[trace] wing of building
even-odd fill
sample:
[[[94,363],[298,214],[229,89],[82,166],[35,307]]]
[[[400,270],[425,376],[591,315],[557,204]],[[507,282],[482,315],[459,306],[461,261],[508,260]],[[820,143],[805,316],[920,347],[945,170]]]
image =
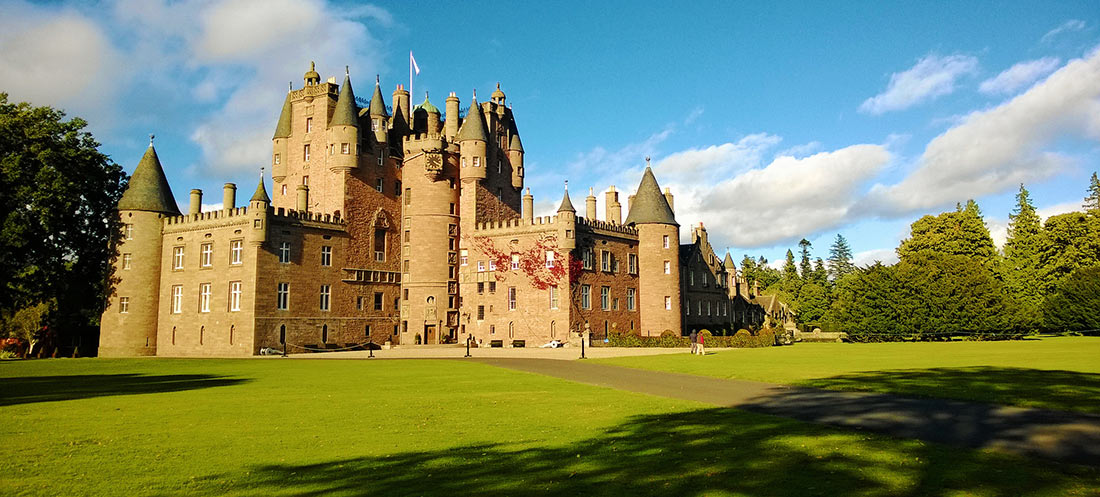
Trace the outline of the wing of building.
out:
[[[466,107],[452,91],[442,111],[427,98],[414,107],[406,90],[399,84],[387,103],[377,80],[370,101],[357,99],[348,74],[340,85],[322,81],[312,64],[301,88],[288,91],[272,140],[270,195],[263,175],[247,205],[237,205],[235,184],[225,184],[222,209],[201,211],[203,191],[192,189],[188,213],[179,212],[152,141],[117,208],[125,229],[116,263],[117,289],[102,317],[100,355],[247,356],[269,347],[291,351],[353,348],[368,344],[413,345],[474,342],[484,346],[536,346],[551,340],[576,341],[584,329],[599,337],[618,332],[653,336],[705,328],[720,331],[760,325],[765,313],[727,255],[723,261],[714,253],[702,224],[692,228],[692,244],[682,245],[671,192],[662,190],[648,164],[633,195],[628,196],[626,218],[615,186],[606,189],[604,219],[599,219],[592,190],[585,200],[585,216],[578,216],[566,187],[556,215],[534,217],[531,192],[524,192],[524,149],[513,113],[499,84],[486,103],[473,96]]]

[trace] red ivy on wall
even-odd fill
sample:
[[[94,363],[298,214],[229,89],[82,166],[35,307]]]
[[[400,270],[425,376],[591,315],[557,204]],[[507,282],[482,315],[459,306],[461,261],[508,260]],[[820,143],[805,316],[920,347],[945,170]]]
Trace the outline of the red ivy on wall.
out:
[[[560,285],[563,278],[567,278],[570,283],[577,281],[583,267],[582,261],[558,249],[555,236],[540,237],[533,246],[521,250],[514,244],[506,249],[498,248],[491,238],[483,236],[468,237],[473,249],[487,256],[499,280],[504,281],[511,273],[518,273],[526,276],[534,288],[541,290]],[[547,253],[553,253],[552,263],[548,263]]]

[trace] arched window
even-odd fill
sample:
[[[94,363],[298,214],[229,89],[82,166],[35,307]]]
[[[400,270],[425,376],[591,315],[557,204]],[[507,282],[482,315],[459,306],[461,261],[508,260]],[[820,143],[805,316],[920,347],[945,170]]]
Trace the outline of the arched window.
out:
[[[175,345],[176,343],[176,327],[173,327],[172,330],[171,341],[172,345]]]
[[[555,321],[551,321],[550,326],[550,337],[555,339],[556,335],[556,323]]]
[[[199,344],[202,345],[204,344],[204,336],[205,328],[203,325],[201,328],[200,326],[200,331]]]
[[[328,328],[327,324],[326,324],[322,326],[322,343],[327,343],[328,339]]]
[[[229,332],[229,345],[233,345],[234,341],[234,337],[235,325],[231,325]]]
[[[509,338],[514,338],[514,323],[510,321],[508,326],[509,328]]]
[[[286,342],[286,328],[285,324],[284,324],[280,326],[279,344],[285,344]]]

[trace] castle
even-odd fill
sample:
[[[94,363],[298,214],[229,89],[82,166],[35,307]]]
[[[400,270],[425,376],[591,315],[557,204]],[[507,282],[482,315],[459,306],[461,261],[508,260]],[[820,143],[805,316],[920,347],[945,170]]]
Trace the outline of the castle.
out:
[[[694,329],[729,330],[760,324],[766,317],[750,286],[738,276],[730,256],[717,257],[701,224],[691,227],[691,243],[682,245],[671,192],[661,190],[648,164],[623,219],[619,193],[612,185],[606,193],[604,219],[598,219],[595,198],[590,189],[583,218],[576,213],[567,186],[555,216],[534,217],[531,191],[524,192],[524,149],[513,113],[499,84],[486,103],[473,98],[465,109],[452,91],[442,112],[427,99],[412,107],[409,92],[398,84],[388,108],[377,80],[369,102],[358,105],[349,75],[341,84],[323,82],[311,63],[301,88],[288,91],[274,134],[270,170],[274,188],[269,195],[263,176],[246,206],[237,206],[235,184],[224,185],[222,209],[202,211],[202,191],[192,189],[188,213],[180,213],[151,140],[117,207],[124,229],[114,267],[117,285],[101,320],[100,356],[248,356],[264,349],[337,349],[370,343],[404,345],[474,342],[483,346],[538,346],[551,340],[574,341],[584,329],[597,337],[618,331],[653,336],[669,331],[683,335]]]

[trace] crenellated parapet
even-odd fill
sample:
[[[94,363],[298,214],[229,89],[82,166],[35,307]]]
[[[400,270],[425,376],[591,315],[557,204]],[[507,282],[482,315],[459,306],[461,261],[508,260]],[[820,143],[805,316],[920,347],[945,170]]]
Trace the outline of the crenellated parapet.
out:
[[[206,229],[226,226],[248,224],[250,220],[247,207],[235,207],[237,208],[208,211],[191,214],[187,214],[172,216],[167,216],[162,219],[164,233],[186,231],[194,229]]]
[[[474,228],[476,233],[480,236],[486,235],[517,234],[537,232],[557,229],[559,223],[557,216],[542,216],[540,217],[535,217],[530,221],[520,218],[515,218],[497,221],[488,221],[475,223]]]
[[[602,234],[617,235],[625,235],[631,237],[636,238],[638,234],[637,228],[606,221],[595,219],[590,219],[583,217],[576,217],[576,225],[580,228],[587,228],[591,231]]]
[[[318,212],[291,210],[287,210],[282,208],[268,210],[272,215],[271,220],[272,222],[285,225],[297,225],[314,228],[342,230],[346,229],[347,221],[343,218],[331,214]]]
[[[290,90],[291,99],[296,100],[306,98],[314,98],[318,96],[330,96],[334,97],[338,96],[339,90],[339,86],[333,83],[325,82],[318,84],[305,86],[297,90]]]

